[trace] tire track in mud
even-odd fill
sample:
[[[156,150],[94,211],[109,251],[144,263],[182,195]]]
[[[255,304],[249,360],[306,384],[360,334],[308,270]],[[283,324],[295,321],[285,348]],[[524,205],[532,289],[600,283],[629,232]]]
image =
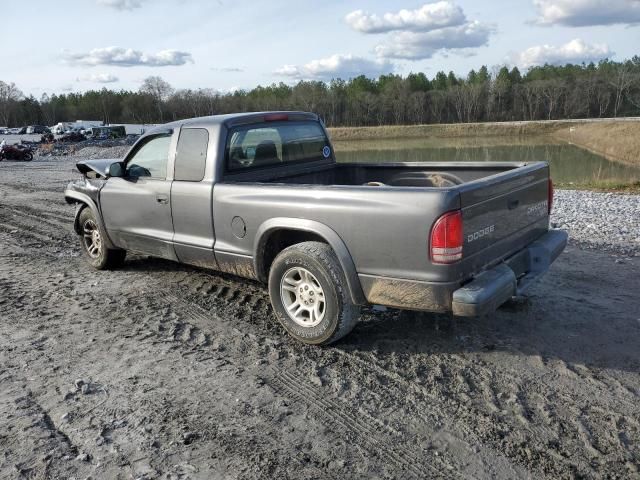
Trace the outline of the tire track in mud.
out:
[[[464,438],[482,446],[482,454],[494,459],[507,458],[497,453],[500,449],[503,425],[509,425],[508,430],[526,433],[527,440],[523,440],[520,447],[508,455],[520,465],[538,465],[550,475],[559,475],[575,467],[570,451],[573,447],[568,444],[569,452],[557,454],[545,445],[536,446],[534,439],[548,437],[567,430],[577,432],[581,431],[581,420],[577,417],[570,426],[564,420],[549,426],[539,425],[527,419],[526,412],[532,410],[531,406],[522,401],[522,396],[514,398],[521,400],[512,407],[516,410],[514,416],[518,423],[503,420],[495,415],[508,407],[499,397],[504,395],[499,386],[493,384],[492,375],[487,364],[480,372],[475,366],[470,369],[474,374],[469,373],[469,361],[457,356],[463,363],[459,368],[475,379],[482,379],[483,375],[488,375],[490,397],[487,401],[496,406],[485,411],[473,405],[467,405],[458,401],[455,394],[447,390],[435,393],[391,370],[380,366],[374,355],[364,355],[363,359],[358,352],[347,353],[339,349],[328,349],[345,357],[345,364],[358,363],[363,371],[371,371],[388,381],[381,384],[376,388],[388,392],[408,408],[427,425],[435,418],[440,418],[452,424],[457,431],[464,432]],[[475,424],[467,423],[466,418],[481,419],[487,426],[489,437],[478,438],[474,432]],[[545,389],[545,378],[531,379],[527,378],[527,386],[535,390]],[[523,380],[514,375],[501,371],[501,380],[517,386]],[[431,416],[425,414],[425,408],[428,404],[433,406],[426,409]],[[411,392],[411,395],[402,396],[402,391]],[[532,449],[537,459],[530,459]],[[390,383],[397,385],[397,389],[389,388]],[[460,421],[461,412],[466,412]],[[522,393],[522,388],[518,387],[518,392]],[[625,404],[630,405],[627,401],[621,400]],[[494,447],[488,447],[487,441]],[[516,467],[513,463],[507,467]]]
[[[30,218],[44,221],[50,225],[56,227],[61,227],[68,226],[73,220],[73,216],[66,216],[58,215],[47,212],[46,213],[32,207],[22,206],[18,207],[13,205],[0,205],[0,209],[10,211],[18,215],[23,215]]]
[[[447,389],[443,391],[431,391],[387,367],[381,366],[375,355],[344,351],[338,347],[329,350],[345,357],[344,365],[358,363],[363,372],[372,372],[386,381],[376,387],[394,397],[426,425],[431,424],[434,418],[450,423],[458,432],[464,432],[464,439],[483,446],[481,454],[496,460],[510,458],[517,463],[509,465],[517,471],[516,465],[528,466],[537,465],[551,475],[559,475],[575,467],[571,443],[566,450],[558,454],[544,444],[536,444],[535,439],[562,436],[561,432],[581,432],[580,418],[558,420],[552,425],[537,424],[527,418],[527,413],[535,408],[521,400],[525,397],[515,395],[515,403],[502,400],[506,393],[496,384],[489,364],[480,369],[469,360],[457,355],[449,356],[457,361],[456,368],[470,379],[482,382],[471,388],[486,387],[486,408],[481,408],[476,404],[466,404],[458,400],[457,394]],[[518,436],[524,433],[525,437],[507,457],[501,456],[504,427]],[[527,378],[525,386],[517,387],[520,393],[526,388],[544,391],[546,378]],[[513,385],[519,385],[523,381],[517,375],[503,371],[499,373],[501,381]],[[467,418],[484,423],[487,430],[481,438],[475,434],[476,423],[468,423]],[[502,412],[514,410],[514,421],[505,420]],[[613,399],[628,407],[633,405],[630,399]],[[581,386],[568,386],[576,392]],[[454,377],[456,371],[450,371],[447,376]],[[199,302],[197,297],[191,297],[191,301]],[[547,404],[553,404],[553,398],[549,398]],[[391,388],[388,384],[395,384],[397,388]],[[570,405],[572,397],[566,396]],[[482,384],[484,376],[489,378]],[[402,391],[411,393],[403,396]],[[182,281],[183,286],[189,283]]]
[[[171,318],[167,319],[159,318],[159,323],[165,327],[159,330],[157,336],[206,353],[208,342],[200,339],[200,329],[189,322]],[[134,412],[128,412],[118,409],[104,410],[107,417],[119,418],[119,428],[128,424],[132,426],[120,435],[120,441],[125,440],[130,443],[138,443],[147,436],[144,429],[145,417]],[[149,311],[149,306],[155,306],[154,311],[164,308],[173,313],[179,312],[179,317],[189,317],[198,316],[209,325],[211,320],[176,297],[169,295],[158,298],[147,299],[150,303],[140,310]],[[254,348],[254,344],[245,340],[246,335],[236,329],[232,329],[235,339],[239,341],[235,346],[230,340],[230,335],[226,328],[222,328],[223,332],[215,337],[224,337],[225,352],[233,357],[243,357],[245,348]],[[386,451],[391,447],[388,443],[372,443],[372,440],[362,437],[363,425],[356,421],[356,427],[351,428],[347,439],[365,447],[373,445]],[[128,292],[128,303],[111,311],[109,317],[119,319],[133,307],[141,303],[135,300],[139,289]],[[391,466],[414,473],[413,478],[423,478],[416,466],[418,462],[413,461],[405,466],[400,464],[396,458],[386,452],[382,456]],[[150,324],[146,321],[139,325],[132,324],[133,329],[132,336],[147,340]],[[81,294],[83,302],[100,306],[99,293],[94,294]],[[161,398],[157,405],[145,405],[153,411],[164,411],[172,407],[163,404]],[[106,426],[101,430],[100,437],[109,440],[113,428]],[[13,294],[19,296],[22,285],[13,284]],[[372,447],[368,452],[372,457],[380,457]],[[84,415],[74,414],[71,418],[75,422]],[[32,290],[33,295],[41,295],[48,292]],[[77,301],[77,295],[69,294],[68,299]],[[375,430],[364,430],[367,435],[375,435]],[[134,282],[140,279],[138,274],[132,274]],[[343,414],[342,418],[349,422],[349,417]],[[337,431],[337,436],[344,435],[344,432]],[[239,365],[243,362],[232,359]],[[338,408],[335,403],[333,409]]]
[[[20,461],[13,464],[13,474],[9,473],[8,469],[0,475],[0,479],[27,478],[63,478],[50,471],[62,463],[61,459],[66,456],[70,458],[77,456],[78,448],[69,438],[53,421],[49,413],[39,404],[30,391],[24,392],[10,389],[0,394],[0,411],[4,411],[8,416],[16,418],[14,425],[19,428],[28,435],[28,440],[21,438],[16,442],[10,440],[9,432],[0,425],[0,445],[3,445],[3,453],[5,459],[17,450],[20,455]],[[41,470],[42,476],[38,475]]]
[[[424,478],[426,471],[430,477],[441,475],[446,469],[437,469],[425,460],[438,464],[435,455],[422,451],[413,451],[409,445],[400,441],[401,433],[394,430],[362,411],[355,411],[340,400],[327,397],[325,393],[314,387],[290,371],[271,365],[268,372],[265,372],[265,380],[277,392],[308,407],[323,424],[331,426],[337,436],[346,436],[346,440],[366,450],[371,455],[393,465],[401,471],[414,478]],[[209,313],[180,299],[173,293],[165,290],[163,297],[170,302],[172,308],[178,307],[180,311],[210,326],[212,321]],[[246,349],[254,349],[257,339],[246,340],[248,335],[231,326],[231,335],[236,337]],[[451,472],[447,472],[448,478],[458,478]],[[242,348],[234,353],[243,356]],[[231,294],[231,299],[237,299],[238,295]],[[396,448],[398,443],[402,443],[402,448]]]
[[[60,196],[60,203],[64,203],[63,192],[65,188],[56,188],[38,187],[20,183],[6,183],[2,182],[2,187],[16,190],[20,192],[29,193],[40,193],[44,192],[49,193],[54,193]]]

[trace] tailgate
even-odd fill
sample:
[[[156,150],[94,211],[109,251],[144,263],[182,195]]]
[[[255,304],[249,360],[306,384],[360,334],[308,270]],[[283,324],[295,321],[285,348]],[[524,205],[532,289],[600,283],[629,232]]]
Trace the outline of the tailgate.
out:
[[[480,268],[495,262],[520,249],[543,234],[548,230],[548,211],[549,167],[544,161],[515,168],[506,172],[463,185],[460,192],[460,199],[463,218],[463,230],[464,234],[463,255],[467,267],[472,267],[474,272]]]

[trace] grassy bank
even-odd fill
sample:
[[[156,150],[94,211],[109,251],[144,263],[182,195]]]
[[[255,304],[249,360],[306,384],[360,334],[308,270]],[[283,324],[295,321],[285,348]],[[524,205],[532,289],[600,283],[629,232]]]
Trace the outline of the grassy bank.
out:
[[[438,124],[402,126],[354,127],[342,127],[329,129],[333,141],[352,140],[361,140],[435,137],[442,138],[469,137],[503,136],[542,135],[553,133],[559,128],[560,122],[551,121],[547,122],[502,122],[480,123]],[[567,126],[567,122],[562,122],[561,126]]]
[[[554,137],[567,141],[611,160],[636,166],[640,166],[640,122],[620,122],[613,121],[607,122],[577,124],[572,126],[564,126],[553,134]]]
[[[625,183],[604,180],[602,181],[594,181],[586,183],[555,183],[555,188],[559,189],[576,190],[587,190],[601,192],[621,193],[630,194],[640,194],[640,182]]]

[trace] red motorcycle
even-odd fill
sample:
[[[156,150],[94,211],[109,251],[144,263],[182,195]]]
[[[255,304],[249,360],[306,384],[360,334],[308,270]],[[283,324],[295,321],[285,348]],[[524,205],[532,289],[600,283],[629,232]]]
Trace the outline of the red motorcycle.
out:
[[[14,145],[2,145],[0,148],[0,161],[5,160],[9,160],[26,161],[28,162],[33,160],[33,152],[30,148],[19,144]]]

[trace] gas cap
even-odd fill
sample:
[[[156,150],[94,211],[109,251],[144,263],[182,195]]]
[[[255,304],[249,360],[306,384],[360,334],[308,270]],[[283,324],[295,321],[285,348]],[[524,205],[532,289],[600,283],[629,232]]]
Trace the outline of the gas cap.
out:
[[[239,216],[235,216],[232,220],[231,225],[231,229],[233,234],[238,238],[244,238],[246,234],[246,225],[243,219]]]

